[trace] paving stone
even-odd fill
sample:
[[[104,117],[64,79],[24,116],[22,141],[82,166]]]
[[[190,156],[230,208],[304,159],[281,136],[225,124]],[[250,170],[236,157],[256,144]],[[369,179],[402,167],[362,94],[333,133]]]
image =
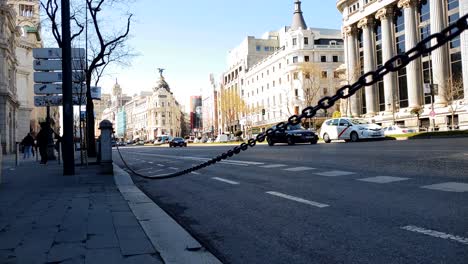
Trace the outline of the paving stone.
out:
[[[119,244],[123,255],[130,255],[149,254],[156,253],[156,252],[141,227],[116,227],[118,239],[119,239]]]
[[[62,228],[57,234],[55,240],[57,242],[79,242],[83,241],[87,239],[87,223],[81,223],[78,225]]]
[[[112,212],[130,212],[130,209],[127,202],[124,201],[119,203],[114,203],[110,205],[111,211]]]
[[[119,243],[116,234],[112,232],[113,233],[103,234],[105,235],[100,234],[94,235],[88,235],[88,239],[86,242],[86,249],[91,249],[114,248],[119,247]]]
[[[16,248],[21,241],[24,236],[24,233],[11,232],[7,231],[9,232],[4,232],[0,233],[0,249],[12,249]]]
[[[85,257],[83,256],[79,256],[81,257],[77,257],[72,259],[68,259],[64,261],[60,262],[60,264],[85,264]]]
[[[118,264],[123,263],[123,257],[120,252],[119,248],[111,248],[107,249],[92,249],[87,251],[85,260],[86,264],[96,264],[109,263]]]
[[[15,250],[16,259],[17,263],[34,264],[41,264],[47,262],[47,252],[37,247],[20,247],[16,249]]]
[[[50,262],[60,262],[69,259],[84,257],[86,253],[85,247],[83,243],[61,243],[53,246],[47,256],[47,261]]]
[[[113,220],[114,226],[119,227],[136,227],[140,226],[135,216],[132,212],[114,212],[112,213],[113,217]]]
[[[124,263],[127,264],[143,264],[141,263],[148,264],[161,264],[165,263],[161,260],[161,258],[155,255],[145,254],[143,255],[130,256],[126,258],[125,257]]]

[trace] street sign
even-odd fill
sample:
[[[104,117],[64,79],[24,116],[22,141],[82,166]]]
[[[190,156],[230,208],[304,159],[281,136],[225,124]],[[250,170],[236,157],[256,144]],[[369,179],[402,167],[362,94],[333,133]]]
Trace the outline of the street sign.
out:
[[[36,59],[61,59],[62,57],[62,49],[60,48],[35,48],[37,49],[33,49],[33,57]],[[72,58],[80,58],[84,59],[85,57],[85,49],[83,48],[72,48],[71,52],[72,54]]]
[[[62,94],[62,84],[58,83],[53,83],[55,84],[49,83],[46,83],[42,84],[34,84],[34,90],[35,94],[39,95],[44,94]],[[81,93],[82,88],[84,93],[86,89],[86,88],[85,84],[75,83],[72,86],[72,92],[73,94],[77,94]]]
[[[431,88],[429,83],[424,83],[423,88],[424,86],[424,93],[426,94],[430,94],[431,92]]]
[[[434,110],[433,109],[430,113],[431,118],[432,117],[435,117],[436,114]]]
[[[63,99],[61,95],[55,95],[51,96],[35,96],[34,99],[34,104],[36,107],[57,106],[62,106],[63,102]],[[72,99],[73,99],[73,105],[80,105],[80,100],[79,96],[74,95]],[[81,105],[85,105],[86,103],[86,98],[83,96],[81,99]]]
[[[97,100],[101,100],[101,87],[91,86],[91,98]]]
[[[62,71],[62,60],[46,60],[40,59],[42,60],[34,60],[33,65],[34,70],[37,71]],[[72,70],[84,70],[86,66],[85,65],[85,61],[81,59],[79,60],[72,60]]]
[[[37,83],[47,83],[62,82],[63,78],[63,76],[62,72],[34,72],[34,82]],[[84,82],[85,78],[84,74],[81,70],[77,72],[73,72],[72,75],[72,81],[76,83]]]

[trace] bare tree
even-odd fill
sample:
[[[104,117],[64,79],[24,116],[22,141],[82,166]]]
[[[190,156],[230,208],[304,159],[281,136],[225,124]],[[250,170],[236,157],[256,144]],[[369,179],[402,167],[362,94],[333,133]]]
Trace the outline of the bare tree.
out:
[[[92,51],[91,56],[90,63],[85,71],[86,83],[86,119],[87,123],[86,127],[87,133],[86,133],[88,148],[88,156],[92,157],[96,156],[95,139],[95,130],[94,109],[93,100],[91,96],[91,83],[94,78],[94,84],[97,85],[105,70],[109,64],[113,63],[124,64],[128,57],[132,55],[126,44],[129,36],[132,14],[128,14],[126,21],[126,25],[123,31],[114,30],[110,33],[106,32],[100,26],[99,12],[104,8],[111,8],[121,1],[118,0],[86,0],[86,6],[76,6],[79,1],[72,1],[72,13],[71,18],[75,23],[76,32],[72,34],[72,40],[78,37],[83,32],[88,21],[84,21],[83,13],[79,11],[84,9],[86,13],[89,12],[92,23],[90,39],[97,39],[92,42],[98,44],[91,47]],[[41,4],[51,24],[52,33],[60,49],[62,48],[61,27],[61,18],[58,11],[60,7],[57,0],[42,0]]]
[[[96,156],[95,139],[94,105],[91,96],[91,82],[94,72],[97,71],[103,67],[107,67],[110,58],[120,49],[125,46],[129,35],[132,16],[132,14],[128,15],[125,29],[121,32],[116,33],[106,37],[101,30],[98,18],[99,12],[106,2],[111,6],[115,1],[113,0],[86,0],[87,8],[89,11],[93,24],[94,32],[97,38],[98,42],[97,48],[94,51],[93,58],[90,62],[86,71],[86,96],[87,104],[86,102],[87,128],[88,156],[92,157]],[[103,71],[97,73],[98,81]]]
[[[302,78],[303,100],[302,102],[303,108],[314,105],[319,100],[318,96],[320,95],[322,77],[322,70],[318,64],[311,62],[304,62],[299,65],[299,71],[302,72]],[[309,127],[311,127],[312,118],[307,119],[309,123]]]
[[[222,122],[225,126],[231,124],[237,120],[239,120],[241,116],[246,114],[249,108],[245,102],[240,96],[236,90],[231,88],[232,89],[226,89],[223,87],[221,87],[219,97],[219,108],[222,118]],[[228,131],[234,132],[236,131],[231,131],[228,127]]]
[[[455,114],[460,107],[461,105],[458,103],[460,99],[463,99],[464,91],[463,92],[464,86],[463,81],[461,76],[452,76],[452,77],[448,79],[444,96],[447,102],[448,108],[451,114],[450,127],[452,130],[455,129]]]

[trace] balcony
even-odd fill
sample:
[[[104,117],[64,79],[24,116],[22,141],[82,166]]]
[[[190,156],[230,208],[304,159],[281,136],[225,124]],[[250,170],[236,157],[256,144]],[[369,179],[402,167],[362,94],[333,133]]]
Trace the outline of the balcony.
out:
[[[314,45],[314,48],[317,49],[334,49],[336,50],[340,49],[344,49],[344,45]]]

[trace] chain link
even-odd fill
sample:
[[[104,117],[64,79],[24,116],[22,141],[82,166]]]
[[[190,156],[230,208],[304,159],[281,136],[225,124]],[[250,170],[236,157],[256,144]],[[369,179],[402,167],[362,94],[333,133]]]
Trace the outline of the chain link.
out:
[[[257,142],[261,142],[265,141],[266,137],[272,135],[276,132],[285,131],[288,125],[296,125],[300,123],[303,118],[313,118],[319,109],[326,110],[333,106],[338,100],[348,98],[353,95],[363,87],[375,84],[390,72],[395,72],[405,67],[412,61],[441,47],[458,36],[468,28],[468,14],[462,17],[457,21],[438,33],[433,34],[424,39],[413,48],[404,53],[395,56],[389,60],[376,70],[367,72],[363,75],[354,83],[350,85],[345,85],[337,90],[335,95],[331,96],[327,96],[319,100],[316,106],[309,106],[303,109],[300,115],[294,115],[290,117],[287,122],[281,122],[264,132],[257,135],[255,139],[249,139],[247,143],[243,143],[224,153],[192,168],[173,173],[154,176],[147,176],[139,174],[129,167],[123,158],[117,145],[117,149],[125,166],[136,175],[142,177],[152,179],[162,179],[175,177],[190,173],[222,161],[256,146]]]

